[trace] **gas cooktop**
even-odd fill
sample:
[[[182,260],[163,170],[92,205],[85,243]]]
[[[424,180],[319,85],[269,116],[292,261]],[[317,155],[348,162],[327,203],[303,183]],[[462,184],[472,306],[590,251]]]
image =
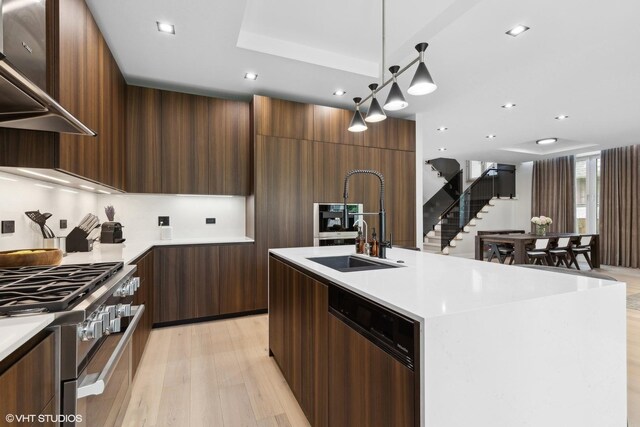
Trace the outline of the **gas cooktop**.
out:
[[[117,272],[123,268],[123,262],[112,262],[108,263],[79,264],[55,266],[21,267],[0,269],[0,314],[16,314],[36,312],[55,312],[70,309],[87,295]]]

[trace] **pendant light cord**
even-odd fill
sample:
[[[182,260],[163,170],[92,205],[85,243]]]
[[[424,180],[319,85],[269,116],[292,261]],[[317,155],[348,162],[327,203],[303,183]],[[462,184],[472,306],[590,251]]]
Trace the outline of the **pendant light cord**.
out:
[[[382,50],[381,73],[381,84],[379,85],[383,86],[384,85],[385,63],[385,0],[381,0],[382,2]]]

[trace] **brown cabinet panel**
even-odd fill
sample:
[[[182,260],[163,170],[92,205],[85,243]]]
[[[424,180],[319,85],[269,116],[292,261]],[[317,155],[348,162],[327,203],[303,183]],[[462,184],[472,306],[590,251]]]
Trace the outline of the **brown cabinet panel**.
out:
[[[344,427],[358,425],[375,427],[398,426],[414,426],[416,421],[414,417],[415,394],[414,396],[414,373],[333,315],[328,314],[329,334],[329,424],[333,427]]]
[[[250,195],[252,162],[250,132],[249,103],[213,98],[209,98],[209,194],[232,195]]]
[[[197,318],[217,315],[220,313],[219,306],[219,282],[220,278],[219,257],[219,246],[194,246],[194,252],[193,267],[195,271],[194,283],[187,283],[188,286],[193,286],[195,290],[194,295],[194,311],[191,318]]]
[[[154,264],[153,251],[150,251],[137,262],[137,270],[136,274],[140,279],[140,287],[134,295],[133,301],[134,305],[145,305],[145,311],[132,338],[133,368],[132,376],[135,376],[141,359],[152,327],[154,307],[153,299],[154,283]]]
[[[353,111],[323,106],[314,105],[314,140],[316,141],[354,145],[363,145],[364,137],[363,132],[349,132],[348,128],[353,115]]]
[[[163,91],[161,95],[162,114],[161,133],[162,192],[170,194],[208,194],[208,160],[209,156],[208,143],[208,99],[204,97],[172,92]]]
[[[46,413],[49,402],[54,398],[56,390],[55,373],[55,340],[53,334],[49,334],[12,365],[0,374],[0,412],[3,424],[5,414],[21,414],[25,415]]]
[[[368,129],[364,132],[364,145],[369,147],[408,151],[415,151],[415,143],[416,139],[415,132],[415,122],[410,120],[406,120],[388,117],[387,119],[381,122],[368,124]]]
[[[269,260],[269,287],[270,291],[269,304],[269,347],[294,395],[300,404],[312,426],[328,426],[327,406],[328,380],[327,374],[328,362],[328,287],[292,268],[272,257]]]
[[[297,139],[311,140],[314,138],[313,125],[313,105],[259,96],[254,96],[253,102],[254,106],[255,132],[259,135]]]
[[[154,257],[156,276],[156,289],[154,293],[154,323],[184,320],[193,318],[195,311],[195,298],[196,292],[194,263],[195,249],[192,245],[187,247],[162,247],[154,249]]]
[[[137,193],[158,193],[162,192],[161,178],[162,174],[161,170],[161,96],[159,90],[132,86],[127,86],[127,95],[126,148],[126,163],[127,167],[126,182],[126,188],[128,192]]]
[[[230,245],[220,246],[219,250],[220,278],[219,282],[220,296],[220,314],[239,313],[256,309],[256,299],[257,293],[255,277],[256,277],[255,262],[255,247],[252,243],[243,245]]]
[[[314,195],[313,202],[343,202],[344,178],[349,171],[361,168],[369,168],[367,160],[363,157],[366,151],[361,147],[330,143],[314,142],[313,147]],[[362,192],[364,183],[369,181],[367,176],[353,175],[349,181],[349,203],[363,203],[364,198]]]

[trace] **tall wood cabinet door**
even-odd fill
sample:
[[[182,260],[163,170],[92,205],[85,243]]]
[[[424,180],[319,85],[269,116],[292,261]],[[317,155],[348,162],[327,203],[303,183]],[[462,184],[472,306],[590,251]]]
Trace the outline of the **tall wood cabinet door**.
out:
[[[328,317],[329,331],[329,426],[336,427],[364,426],[377,427],[397,426],[410,427],[415,426],[414,408],[415,404],[414,385],[414,372],[409,369],[330,313]]]
[[[287,356],[284,349],[284,311],[285,309],[284,292],[287,270],[286,266],[273,258],[269,258],[269,299],[268,303],[269,317],[269,348],[270,352],[274,357],[282,370],[284,371],[282,360]]]
[[[364,149],[358,146],[329,143],[313,142],[313,167],[314,175],[313,186],[314,202],[334,203],[343,201],[344,183],[344,178],[349,171],[356,169],[360,166],[364,167],[365,161],[363,161]],[[362,191],[368,178],[361,175],[353,175],[349,181],[349,203],[363,203],[364,199]],[[373,180],[369,185],[374,185]]]
[[[126,188],[129,193],[162,193],[161,181],[162,170],[161,165],[161,96],[159,90],[132,86],[127,86],[127,95],[126,148],[126,163],[127,167],[126,180]]]
[[[311,246],[313,242],[313,175],[312,142],[308,141],[279,138],[265,138],[267,158],[266,164],[267,172],[267,197],[268,209],[261,214],[268,216],[268,236],[269,248],[304,246]]]
[[[110,52],[104,39],[100,34],[99,41],[99,74],[100,88],[99,97],[103,100],[100,104],[99,124],[98,169],[98,181],[106,183],[112,182],[113,178],[113,153],[111,146],[116,143],[115,139],[117,134],[114,128],[115,117],[115,101],[113,90],[115,76]]]
[[[197,246],[193,247],[194,256],[195,276],[193,282],[186,284],[194,287],[194,311],[190,318],[197,318],[217,315],[220,313],[219,306],[219,294],[220,290],[219,285],[220,278],[219,255],[219,246],[207,245],[209,246]]]
[[[208,99],[204,97],[180,93],[163,91],[161,95],[162,115],[161,147],[162,177],[162,192],[170,194],[208,194],[208,160],[209,156],[208,145]]]
[[[249,103],[213,98],[209,98],[209,193],[224,195],[249,195],[251,190],[252,162],[251,151]]]
[[[244,244],[240,245],[219,246],[220,272],[220,314],[238,313],[256,309],[255,252],[255,248],[254,244]]]
[[[195,251],[194,246],[188,247],[163,247],[154,249],[154,257],[156,276],[156,286],[154,294],[154,323],[192,319],[195,312],[195,298],[196,290],[194,285],[195,279]]]

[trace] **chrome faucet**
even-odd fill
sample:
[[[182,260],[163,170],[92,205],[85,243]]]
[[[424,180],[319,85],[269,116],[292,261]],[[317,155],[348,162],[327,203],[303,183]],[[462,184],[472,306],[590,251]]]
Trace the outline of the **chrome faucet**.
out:
[[[379,248],[378,253],[378,257],[382,259],[386,258],[386,248],[392,248],[392,239],[390,234],[389,241],[385,241],[386,237],[386,215],[384,207],[384,177],[380,172],[373,170],[361,170],[353,170],[347,173],[344,180],[344,190],[343,194],[344,200],[344,225],[348,224],[348,219],[349,215],[355,216],[358,215],[369,215],[374,213],[357,213],[349,214],[347,209],[348,187],[349,178],[353,175],[358,174],[364,174],[375,175],[378,179],[380,183],[379,209],[378,216],[379,214],[380,241],[378,242]]]

